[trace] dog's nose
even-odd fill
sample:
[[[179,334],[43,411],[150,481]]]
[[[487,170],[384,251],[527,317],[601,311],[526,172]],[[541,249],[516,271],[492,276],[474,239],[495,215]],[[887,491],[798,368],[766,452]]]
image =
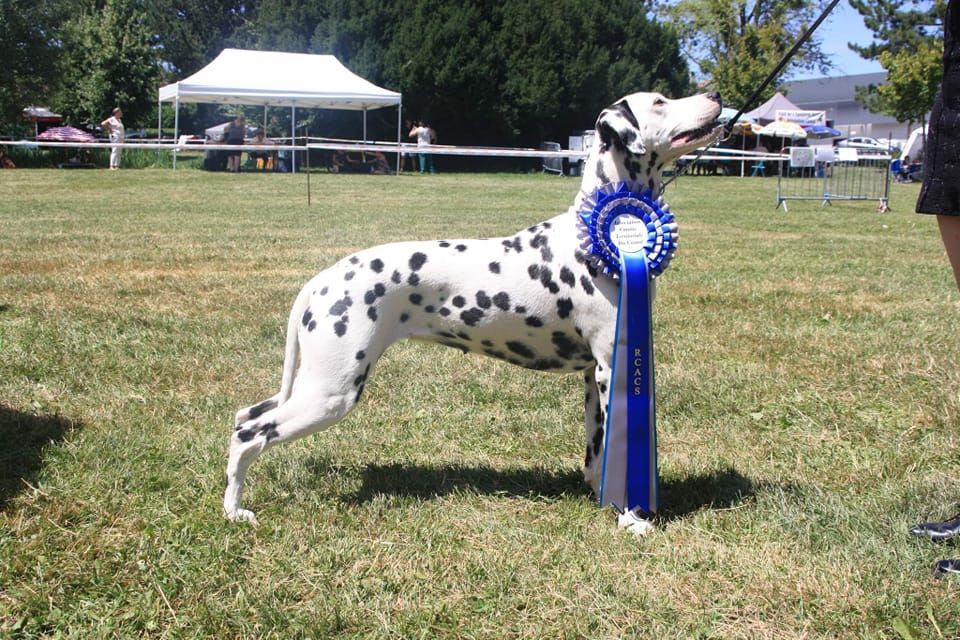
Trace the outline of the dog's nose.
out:
[[[722,105],[722,101],[721,96],[719,92],[714,91],[706,94],[707,99],[708,99]]]

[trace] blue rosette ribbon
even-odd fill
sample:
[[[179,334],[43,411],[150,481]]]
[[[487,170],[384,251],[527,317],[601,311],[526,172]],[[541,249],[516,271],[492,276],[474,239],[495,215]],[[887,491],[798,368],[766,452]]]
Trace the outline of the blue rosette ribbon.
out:
[[[647,190],[638,193],[630,190],[626,183],[605,185],[585,199],[579,215],[587,231],[582,248],[588,252],[597,267],[621,282],[604,439],[600,496],[601,507],[611,504],[620,511],[638,509],[649,515],[657,512],[659,501],[653,349],[652,280],[664,271],[675,254],[678,240],[677,225],[665,202]]]

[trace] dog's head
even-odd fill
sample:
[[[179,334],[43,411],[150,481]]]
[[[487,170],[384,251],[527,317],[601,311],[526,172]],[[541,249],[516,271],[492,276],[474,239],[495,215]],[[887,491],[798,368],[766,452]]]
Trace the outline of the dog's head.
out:
[[[596,122],[597,144],[596,151],[603,161],[603,170],[611,180],[625,180],[632,169],[634,174],[638,164],[645,173],[655,172],[658,183],[660,170],[664,164],[716,139],[723,130],[718,120],[722,105],[719,93],[702,94],[680,99],[668,99],[658,93],[634,93],[623,98],[601,112]]]

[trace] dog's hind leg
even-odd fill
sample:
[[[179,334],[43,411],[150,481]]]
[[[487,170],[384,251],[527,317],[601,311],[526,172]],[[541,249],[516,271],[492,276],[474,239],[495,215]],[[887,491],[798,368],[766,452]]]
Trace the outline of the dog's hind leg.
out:
[[[279,406],[249,419],[237,426],[231,437],[227,469],[227,486],[224,496],[224,512],[229,519],[256,522],[252,512],[241,507],[244,480],[249,467],[263,452],[277,444],[297,439],[331,426],[343,418],[357,404],[373,363],[368,361],[364,368],[355,367],[351,374],[340,376],[335,380],[307,371],[300,370],[292,396]],[[270,403],[272,399],[260,404]]]

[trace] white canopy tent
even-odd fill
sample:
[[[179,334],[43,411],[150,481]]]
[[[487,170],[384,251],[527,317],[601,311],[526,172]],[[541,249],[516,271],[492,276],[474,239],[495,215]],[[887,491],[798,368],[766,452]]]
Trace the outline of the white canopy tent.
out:
[[[397,142],[401,141],[402,95],[377,86],[351,72],[333,55],[324,55],[233,49],[224,49],[212,62],[188,78],[162,87],[158,90],[158,103],[173,102],[175,109],[175,139],[179,134],[179,103],[210,103],[264,106],[265,114],[268,106],[290,107],[292,111],[291,140],[295,140],[295,116],[297,107],[363,111],[363,137],[366,142],[366,114],[367,110],[396,105],[398,109]]]

